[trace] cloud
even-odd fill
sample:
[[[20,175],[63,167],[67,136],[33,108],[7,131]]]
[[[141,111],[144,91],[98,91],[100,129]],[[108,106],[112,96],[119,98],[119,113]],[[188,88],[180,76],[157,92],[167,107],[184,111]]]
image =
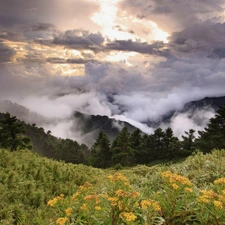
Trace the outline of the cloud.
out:
[[[201,109],[189,110],[188,112],[182,113],[178,113],[173,116],[169,124],[161,124],[161,127],[164,128],[171,127],[174,132],[174,135],[181,139],[182,139],[182,135],[185,135],[184,131],[188,131],[191,129],[195,130],[195,137],[198,137],[198,131],[201,131],[207,125],[210,118],[214,117],[215,113],[210,107],[206,107]]]
[[[93,50],[99,46],[103,43],[104,39],[101,35],[102,34],[92,34],[94,33],[88,34],[86,31],[82,30],[67,30],[65,33],[59,36],[55,37],[53,41],[52,40],[52,44],[67,46],[68,47],[78,49],[93,49]]]
[[[192,25],[179,32],[175,32],[171,35],[170,40],[170,44],[169,44],[172,49],[177,52],[188,53],[205,52],[208,57],[216,57],[223,58],[224,56],[225,33],[225,24],[219,23],[204,22],[204,23]]]
[[[186,103],[206,97],[220,96],[225,95],[224,85],[225,81],[225,22],[223,13],[224,1],[220,0],[216,1],[162,0],[145,1],[141,0],[123,0],[113,3],[114,10],[113,21],[106,17],[102,26],[93,22],[92,15],[107,16],[103,13],[99,13],[106,2],[90,0],[76,1],[64,0],[38,0],[23,1],[10,0],[1,2],[0,15],[0,98],[14,101],[24,105],[46,117],[56,117],[60,119],[48,126],[60,135],[60,130],[69,130],[72,125],[70,118],[73,112],[77,110],[87,114],[102,115],[123,119],[150,133],[154,129],[146,126],[152,121],[157,121],[174,110],[181,110]],[[192,126],[199,129],[204,124],[199,124],[188,114],[181,114],[173,118],[171,124],[177,131],[181,120],[185,121],[184,130]],[[64,132],[70,137],[74,134]],[[198,115],[207,114],[206,110]],[[110,8],[110,1],[105,5]]]
[[[47,58],[47,62],[55,64],[85,64],[89,62],[96,63],[100,62],[99,61],[94,59],[90,59],[78,58],[65,59],[63,58]]]
[[[32,25],[32,31],[43,31],[50,30],[55,28],[55,26],[49,23],[39,23]]]
[[[8,62],[12,60],[10,59],[15,55],[15,51],[11,48],[5,44],[0,42],[0,63]]]
[[[196,0],[192,1],[186,0],[180,0],[176,1],[170,0],[164,0],[160,1],[156,0],[151,1],[151,2],[143,0],[124,0],[119,3],[120,11],[126,13],[135,17],[139,19],[146,20],[151,20],[158,24],[163,29],[170,32],[177,31],[192,24],[196,24],[201,23],[207,21],[215,21],[219,22],[223,19],[224,5],[224,1],[222,0],[215,1],[211,0],[201,1]]]
[[[14,42],[18,41],[21,41],[23,38],[24,37],[20,34],[16,32],[6,31],[1,31],[0,34],[0,40],[3,39],[1,40],[5,40],[16,41]]]
[[[76,1],[64,0],[66,1],[56,0],[51,0],[47,1],[43,0],[30,0],[25,2],[21,0],[1,0],[0,19],[0,26],[8,27],[17,26],[21,27],[25,25],[37,23],[49,23],[61,27],[63,26],[70,30],[72,25],[73,28],[79,21],[81,27],[82,26],[88,25],[90,28],[95,26],[89,17],[99,8],[99,3],[95,1],[88,0]]]
[[[134,42],[131,40],[117,40],[113,42],[107,43],[106,48],[111,50],[124,51],[131,51],[146,54],[158,55],[161,56],[168,55],[168,50],[163,50],[164,45],[165,46],[163,42],[156,42],[152,44],[136,42]]]

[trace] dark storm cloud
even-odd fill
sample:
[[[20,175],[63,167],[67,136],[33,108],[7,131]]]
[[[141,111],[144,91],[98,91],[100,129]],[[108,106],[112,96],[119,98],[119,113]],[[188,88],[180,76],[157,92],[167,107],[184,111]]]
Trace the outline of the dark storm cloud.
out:
[[[45,31],[55,28],[55,26],[49,23],[38,23],[31,26],[33,32],[34,31]]]
[[[51,0],[45,1],[47,0],[1,0],[0,7],[0,27],[11,28],[16,28],[31,24],[40,23],[48,23],[56,25],[65,25],[69,23],[73,20],[82,19],[83,23],[89,21],[89,16],[98,9],[100,3],[94,2],[90,2],[89,0],[75,1],[71,1]]]
[[[157,23],[161,27],[171,30],[178,29],[188,26],[191,24],[198,23],[206,21],[219,21],[222,19],[221,16],[224,11],[224,0],[216,0],[218,1],[210,0],[206,0],[202,1],[196,0],[189,1],[191,0],[154,0],[150,1],[140,0],[123,0],[120,4],[120,9],[143,20],[148,19],[152,20]]]
[[[0,42],[0,63],[9,62],[14,55],[15,55],[15,51],[14,50],[3,43]]]
[[[112,50],[123,51],[131,51],[146,54],[159,55],[164,56],[168,54],[169,53],[167,50],[163,50],[163,47],[166,45],[162,42],[156,42],[152,44],[145,43],[139,42],[135,42],[131,40],[116,40],[116,41],[108,43],[106,46],[106,49]]]
[[[48,57],[47,62],[54,64],[85,64],[89,62],[96,63],[100,62],[99,61],[94,59],[90,59],[76,58],[67,59],[59,58],[49,58]]]
[[[222,58],[224,57],[225,43],[225,24],[219,23],[218,23],[205,22],[200,24],[196,24],[185,29],[179,32],[176,32],[171,35],[169,44],[170,48],[176,51],[186,53],[201,52],[205,52],[208,56],[209,57],[217,57]]]
[[[158,41],[154,42],[151,44],[144,42],[128,40],[121,40],[109,41],[105,44],[103,44],[105,40],[102,35],[98,33],[94,34],[84,30],[68,30],[64,33],[60,33],[56,35],[53,40],[36,40],[36,44],[37,43],[50,46],[57,45],[63,46],[66,48],[81,50],[85,49],[94,51],[95,52],[123,51],[130,52],[130,51],[145,54],[155,55],[162,56],[169,56],[169,50],[164,48],[168,46],[162,42]]]
[[[104,41],[104,39],[101,34],[92,34],[94,33],[89,34],[87,31],[81,30],[69,30],[64,33],[54,38],[54,39],[52,42],[52,44],[67,46],[67,47],[79,49],[94,49],[99,47]],[[77,35],[80,34],[81,32],[81,35]]]
[[[16,41],[14,42],[18,41],[21,41],[23,38],[24,37],[20,34],[16,32],[10,31],[0,31],[0,41],[1,39],[3,40]]]

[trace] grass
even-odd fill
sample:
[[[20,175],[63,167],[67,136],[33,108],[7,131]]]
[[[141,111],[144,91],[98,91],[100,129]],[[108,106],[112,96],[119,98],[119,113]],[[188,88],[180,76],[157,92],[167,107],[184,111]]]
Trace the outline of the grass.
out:
[[[186,224],[222,224],[225,219],[224,211],[225,207],[225,179],[220,179],[225,177],[225,150],[215,150],[210,154],[204,155],[199,152],[192,156],[188,157],[185,161],[173,164],[160,164],[149,167],[142,165],[130,168],[125,168],[118,171],[111,169],[102,170],[82,165],[67,164],[42,157],[28,150],[13,152],[1,149],[0,154],[0,224],[36,225],[59,224],[89,224],[93,225],[108,224],[114,225],[131,224],[163,224],[167,225]]]

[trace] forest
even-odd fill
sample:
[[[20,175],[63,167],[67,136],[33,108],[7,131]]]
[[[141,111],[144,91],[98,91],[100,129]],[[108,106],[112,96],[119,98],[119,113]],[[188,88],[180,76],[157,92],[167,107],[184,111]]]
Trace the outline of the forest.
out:
[[[152,135],[143,134],[138,128],[131,133],[126,126],[121,130],[113,141],[110,141],[106,134],[100,130],[98,137],[90,149],[84,144],[80,144],[74,140],[57,138],[51,135],[51,131],[45,132],[43,128],[39,128],[34,124],[27,124],[8,113],[4,114],[0,114],[0,147],[7,148],[13,151],[26,148],[34,151],[42,155],[53,159],[60,160],[70,163],[90,165],[94,167],[103,168],[114,167],[118,168],[122,167],[133,166],[140,164],[151,165],[160,162],[174,161],[182,159],[195,153],[196,150],[206,153],[211,152],[213,148],[220,149],[225,148],[225,142],[224,138],[225,130],[225,106],[219,108],[215,116],[209,120],[209,122],[204,130],[198,132],[198,137],[196,138],[195,130],[191,129],[185,132],[181,140],[176,137],[170,127],[164,130],[161,128],[157,128]]]

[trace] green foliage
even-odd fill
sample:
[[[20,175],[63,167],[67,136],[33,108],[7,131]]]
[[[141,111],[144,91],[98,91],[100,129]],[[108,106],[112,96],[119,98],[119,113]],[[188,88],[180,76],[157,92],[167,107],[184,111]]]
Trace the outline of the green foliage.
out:
[[[7,148],[8,148],[12,151],[15,151],[19,149],[23,149],[25,148],[32,149],[32,147],[30,143],[30,139],[28,137],[24,136],[25,131],[24,126],[21,122],[19,122],[15,116],[12,116],[8,113],[7,113],[3,115],[1,120],[0,121],[0,147]]]
[[[72,195],[76,191],[78,186],[83,184],[87,181],[94,183],[97,182],[98,176],[102,174],[102,171],[82,165],[64,164],[66,163],[51,160],[37,155],[29,151],[24,150],[12,152],[0,149],[0,197],[1,201],[0,206],[0,224],[48,224],[48,216],[46,204],[47,200],[56,195],[63,194],[66,196]],[[37,222],[41,219],[42,223]]]
[[[225,204],[225,150],[215,150],[209,154],[199,152],[180,163],[167,165],[161,164],[150,167],[141,165],[120,170],[120,175],[112,169],[101,170],[82,165],[67,164],[41,157],[28,150],[10,152],[2,149],[0,153],[0,224],[16,224],[20,225],[35,224],[39,225],[52,224],[73,224],[95,224],[160,224],[223,224]]]
[[[127,225],[143,225],[147,224],[152,225],[164,224],[173,225],[181,224],[185,225],[210,224],[223,224],[225,219],[224,211],[225,207],[225,169],[220,170],[222,165],[225,161],[225,150],[219,151],[214,150],[212,154],[205,155],[198,153],[180,164],[168,166],[159,165],[152,167],[140,166],[129,169],[123,170],[119,173],[115,173],[111,170],[112,175],[107,175],[103,176],[101,182],[97,185],[92,185],[88,183],[79,187],[72,197],[66,198],[56,197],[48,201],[49,209],[54,210],[57,215],[53,220],[58,224],[107,224],[118,225],[122,224]],[[212,168],[216,174],[209,182],[208,173]],[[204,166],[204,161],[208,161]]]
[[[80,164],[78,163],[86,164],[88,163],[88,159],[90,156],[90,152],[87,146],[83,144],[79,144],[77,141],[69,139],[65,139],[57,138],[51,135],[51,132],[48,131],[46,134],[43,128],[38,128],[35,124],[29,125],[31,124],[24,124],[25,128],[25,134],[31,139],[33,146],[34,151],[35,151],[44,156],[58,160],[62,160],[69,163]]]
[[[100,132],[97,139],[92,147],[91,152],[91,161],[92,159],[91,165],[95,166],[96,167],[103,168],[110,167],[111,165],[111,158],[112,156],[110,146],[110,142],[107,136],[102,132]]]
[[[225,148],[225,138],[224,140],[225,132],[225,105],[219,109],[214,117],[210,119],[210,120],[207,126],[204,130],[199,132],[200,137],[196,140],[196,144],[197,148],[198,148],[205,153],[211,152],[213,148],[219,148],[217,149]]]
[[[112,155],[112,159],[114,164],[120,163],[121,164],[124,166],[129,166],[133,165],[134,150],[131,147],[130,133],[129,133],[127,128],[125,126],[118,135],[112,144],[112,149],[111,147]]]

